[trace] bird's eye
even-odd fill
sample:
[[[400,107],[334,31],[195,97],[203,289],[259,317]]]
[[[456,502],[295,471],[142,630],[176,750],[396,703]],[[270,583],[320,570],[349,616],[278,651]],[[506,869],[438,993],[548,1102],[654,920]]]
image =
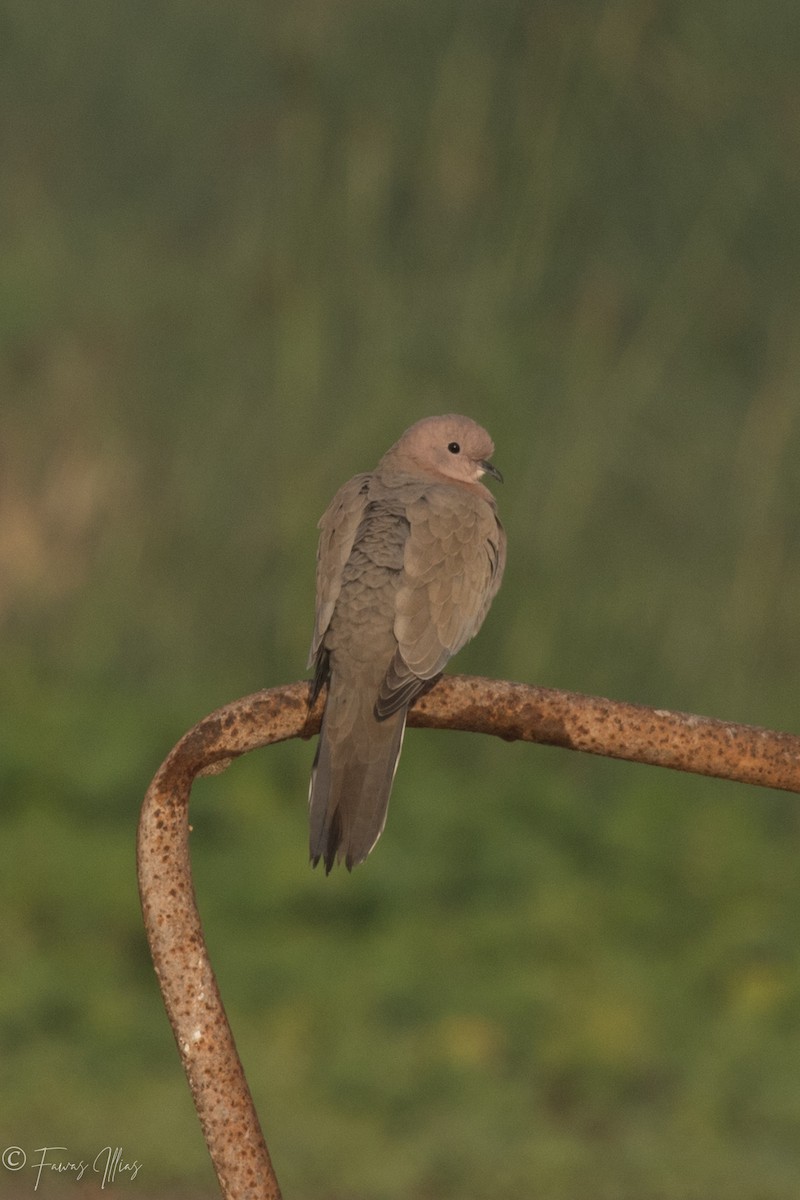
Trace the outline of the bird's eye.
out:
[[[447,447],[450,453],[455,454],[453,455],[460,453],[461,448],[458,442],[452,441],[454,442],[449,443]]]

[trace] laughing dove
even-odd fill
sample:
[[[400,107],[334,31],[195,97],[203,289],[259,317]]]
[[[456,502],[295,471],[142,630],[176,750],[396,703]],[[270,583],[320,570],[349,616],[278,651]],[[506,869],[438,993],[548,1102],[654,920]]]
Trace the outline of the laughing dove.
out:
[[[389,449],[373,472],[357,475],[340,489],[321,519],[317,563],[316,621],[308,666],[315,666],[311,703],[327,681],[328,693],[310,784],[310,856],[314,866],[322,858],[328,873],[335,861],[344,859],[348,869],[366,859],[382,832],[410,703],[437,680],[449,658],[477,633],[499,588],[505,564],[506,540],[493,497],[480,480],[484,473],[502,479],[490,460],[494,447],[488,433],[466,416],[450,415],[419,420]]]

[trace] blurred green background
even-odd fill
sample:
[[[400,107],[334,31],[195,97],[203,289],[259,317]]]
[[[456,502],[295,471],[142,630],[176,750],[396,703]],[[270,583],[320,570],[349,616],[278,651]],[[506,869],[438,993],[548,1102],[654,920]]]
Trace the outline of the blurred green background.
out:
[[[424,414],[463,410],[490,428],[506,483],[496,491],[510,538],[507,579],[481,635],[453,668],[796,730],[800,601],[800,11],[794,2],[399,0],[0,1],[0,890],[0,1140],[3,1146],[59,1145],[86,1159],[110,1142],[144,1165],[126,1195],[215,1196],[216,1188],[144,945],[133,869],[137,810],[151,775],[180,734],[208,711],[242,694],[302,677],[312,624],[315,523],[335,489]],[[365,867],[326,878],[306,863],[306,788],[313,747],[300,741],[263,751],[196,787],[193,808],[196,884],[220,983],[286,1196],[315,1200],[692,1200],[795,1200],[800,1190],[800,800],[787,795],[466,735],[410,732],[383,839]],[[27,1195],[33,1179],[0,1168],[0,1195]],[[84,1184],[47,1178],[38,1193],[77,1196]]]

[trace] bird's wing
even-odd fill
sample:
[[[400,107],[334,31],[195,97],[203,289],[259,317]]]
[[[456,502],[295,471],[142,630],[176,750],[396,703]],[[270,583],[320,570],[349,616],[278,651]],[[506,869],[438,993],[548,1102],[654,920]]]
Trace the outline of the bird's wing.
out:
[[[439,676],[449,658],[477,633],[499,587],[505,564],[506,538],[492,503],[465,489],[434,485],[408,506],[406,513],[410,528],[404,551],[403,573],[397,594],[394,630],[398,647],[381,685],[375,711],[379,717],[385,717],[407,705]]]
[[[354,541],[366,507],[370,473],[362,473],[354,477],[339,489],[317,525],[320,531],[317,555],[316,580],[316,615],[314,632],[307,665],[309,668],[318,663],[323,639],[331,619],[342,585],[342,574],[353,547]]]

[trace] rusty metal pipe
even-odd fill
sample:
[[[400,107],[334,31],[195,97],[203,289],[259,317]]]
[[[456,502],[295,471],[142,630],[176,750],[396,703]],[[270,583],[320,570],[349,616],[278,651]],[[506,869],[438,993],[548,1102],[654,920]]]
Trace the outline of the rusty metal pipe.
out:
[[[226,1200],[280,1200],[280,1191],[211,966],[194,895],[190,861],[188,807],[192,783],[198,775],[220,772],[233,758],[268,744],[298,736],[308,738],[319,732],[323,698],[309,712],[307,683],[295,683],[242,698],[205,717],[178,742],[153,779],[142,806],[138,842],[138,878],[144,921],[155,969],[209,1152]],[[456,729],[545,744],[800,793],[800,736],[557,690],[467,676],[452,676],[441,679],[409,712],[409,726]]]

